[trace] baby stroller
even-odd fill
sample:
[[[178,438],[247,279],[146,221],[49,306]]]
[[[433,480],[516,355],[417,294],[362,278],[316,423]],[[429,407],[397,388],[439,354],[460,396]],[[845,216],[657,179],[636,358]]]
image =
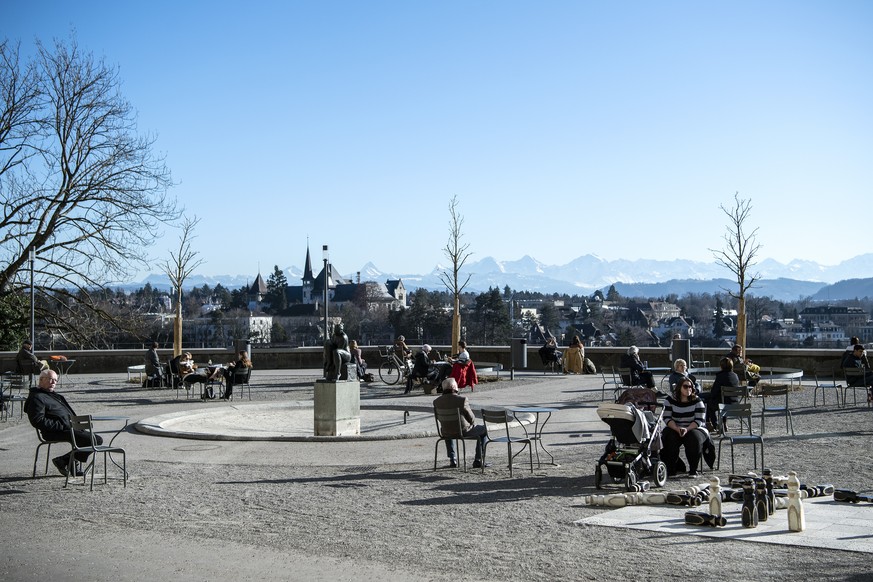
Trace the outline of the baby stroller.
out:
[[[651,476],[654,487],[662,487],[667,481],[667,467],[657,456],[661,446],[661,438],[663,409],[656,417],[657,397],[654,390],[643,388],[633,388],[624,391],[615,403],[603,403],[598,406],[597,412],[599,417],[609,425],[612,437],[607,444],[595,470],[595,487],[601,490],[603,479],[603,466],[614,483],[624,483],[627,490],[632,490],[641,477]]]

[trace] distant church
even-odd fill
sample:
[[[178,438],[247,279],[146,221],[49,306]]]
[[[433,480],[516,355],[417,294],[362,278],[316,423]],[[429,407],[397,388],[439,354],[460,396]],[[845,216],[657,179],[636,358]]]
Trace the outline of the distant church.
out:
[[[407,293],[401,279],[387,280],[384,284],[372,281],[360,282],[360,272],[355,282],[342,277],[332,264],[328,264],[329,274],[327,281],[329,303],[331,308],[337,308],[347,303],[353,303],[369,310],[396,310],[407,307]],[[315,277],[312,270],[310,251],[307,246],[304,269],[300,285],[286,287],[286,296],[288,308],[284,315],[293,316],[316,316],[323,313],[325,282],[325,272],[324,267]],[[267,286],[259,273],[250,290],[251,299],[260,302],[267,293]]]

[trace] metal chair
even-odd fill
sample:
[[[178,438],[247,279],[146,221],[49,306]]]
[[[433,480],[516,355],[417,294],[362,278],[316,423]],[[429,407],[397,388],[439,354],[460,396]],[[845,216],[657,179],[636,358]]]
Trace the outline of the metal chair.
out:
[[[233,385],[234,389],[239,388],[241,397],[245,393],[245,389],[248,388],[248,399],[251,400],[251,388],[250,381],[252,372],[252,368],[248,367],[243,370],[234,370],[233,379]]]
[[[748,403],[748,397],[749,393],[746,387],[721,386],[721,401],[717,404],[729,404],[738,403],[743,404]],[[727,423],[719,421],[719,429],[723,432],[727,430]],[[735,402],[728,402],[727,398],[733,398]],[[742,433],[743,429],[742,424],[740,426],[740,432]],[[749,425],[749,429],[751,430],[751,425]]]
[[[15,402],[19,403],[20,413],[20,418],[23,417],[24,402],[27,400],[26,396],[22,395],[22,391],[26,386],[28,376],[19,374],[8,374],[0,378],[0,419],[6,420],[14,412]]]
[[[869,394],[867,384],[867,377],[868,371],[861,368],[842,368],[847,385],[843,388],[842,405],[847,406],[847,400],[846,395],[849,390],[852,390],[854,404],[857,405],[857,399],[856,390],[863,390],[866,398]],[[870,406],[869,397],[866,405]]]
[[[446,409],[434,407],[434,414],[439,437],[435,444],[434,469],[437,470],[437,464],[439,443],[448,440],[460,441],[462,450],[460,455],[463,463],[463,469],[466,473],[466,440],[472,440],[477,441],[479,437],[475,436],[464,436],[461,429],[463,427],[462,416],[462,412],[460,408],[450,408]],[[455,449],[458,454],[457,445]],[[483,460],[483,471],[485,464]]]
[[[791,390],[789,385],[767,385],[761,384],[759,386],[762,399],[761,418],[761,434],[765,434],[765,417],[767,412],[776,412],[784,415],[786,420],[786,431],[790,430],[792,436],[795,436],[793,425],[793,419],[789,404],[788,396]],[[780,405],[768,404],[768,399],[780,398],[784,396],[784,404]]]
[[[482,416],[486,431],[487,438],[483,449],[483,460],[482,467],[484,472],[486,454],[488,445],[494,442],[507,443],[508,463],[511,477],[513,474],[513,459],[527,448],[529,452],[530,469],[533,474],[533,452],[535,439],[529,435],[526,428],[509,411],[502,409],[482,409]],[[510,430],[510,424],[517,424],[524,431],[524,436],[519,435],[513,436]],[[523,448],[514,455],[512,453],[512,444],[523,444]],[[491,436],[500,433],[501,426],[505,436]]]
[[[126,454],[123,448],[109,445],[97,444],[93,427],[92,415],[78,415],[71,418],[70,433],[73,450],[69,456],[69,464],[64,486],[67,487],[70,474],[75,475],[75,458],[77,453],[91,454],[91,460],[84,469],[83,485],[89,471],[91,472],[90,490],[93,491],[94,475],[96,468],[97,455],[103,453],[104,477],[104,483],[108,483],[107,466],[107,456],[112,453],[122,454],[123,463],[122,467],[124,487],[126,488]],[[88,431],[91,437],[89,446],[78,446],[76,442],[75,431]]]
[[[616,394],[622,385],[621,381],[616,379],[615,374],[615,370],[611,367],[603,366],[601,369],[601,374],[603,383],[602,388],[601,400],[605,402],[605,391],[609,385],[613,392],[613,401],[615,400]],[[608,369],[612,379],[607,379],[606,372]]]
[[[813,378],[815,383],[814,394],[814,399],[813,406],[817,407],[817,395],[820,390],[822,393],[822,406],[826,405],[825,395],[827,390],[834,390],[836,399],[838,406],[840,403],[840,391],[843,387],[841,383],[837,383],[835,371],[832,366],[816,366],[813,374]]]
[[[737,435],[726,435],[723,427],[718,448],[718,459],[716,469],[720,470],[721,449],[724,441],[728,440],[731,446],[731,473],[735,473],[735,466],[734,445],[753,445],[753,468],[757,468],[757,446],[761,446],[761,467],[765,467],[764,458],[764,442],[762,436],[754,434],[751,429],[752,415],[751,404],[745,403],[743,404],[719,404],[719,421],[723,424],[730,419],[736,419],[740,422],[741,433]],[[741,432],[744,419],[748,424],[749,429],[747,434]]]
[[[34,460],[32,477],[36,478],[36,471],[40,450],[43,446],[47,446],[46,453],[46,458],[44,474],[45,476],[48,472],[49,464],[51,457],[51,444],[66,443],[69,441],[63,440],[53,440],[44,438],[39,430],[35,428],[39,443],[36,449]]]

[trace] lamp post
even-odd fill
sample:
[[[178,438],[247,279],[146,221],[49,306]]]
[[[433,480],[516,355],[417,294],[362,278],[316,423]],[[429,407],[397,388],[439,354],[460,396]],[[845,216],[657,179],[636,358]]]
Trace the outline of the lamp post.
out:
[[[329,297],[328,293],[329,285],[329,256],[328,245],[323,245],[322,249],[323,251],[323,260],[324,268],[323,272],[324,276],[323,278],[324,294],[324,339],[326,343],[329,339],[328,320],[328,307]]]
[[[30,336],[31,342],[34,342],[33,349],[35,350],[36,345],[35,330],[35,300],[34,277],[35,249],[30,249],[29,253],[30,271],[30,292],[31,296],[30,301],[30,329],[31,331]]]

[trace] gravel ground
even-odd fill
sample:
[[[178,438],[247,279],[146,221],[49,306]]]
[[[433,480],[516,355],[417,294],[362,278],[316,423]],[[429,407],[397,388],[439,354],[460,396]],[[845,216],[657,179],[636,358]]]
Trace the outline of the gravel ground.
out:
[[[229,448],[210,458],[210,442],[170,440],[174,450],[201,451],[197,459],[137,458],[136,443],[155,437],[124,435],[132,477],[126,489],[118,482],[96,486],[92,494],[78,485],[66,490],[58,478],[29,478],[34,440],[26,419],[1,423],[0,525],[7,541],[0,568],[0,579],[131,580],[162,576],[178,580],[271,579],[296,580],[525,580],[665,580],[690,574],[699,579],[736,580],[810,579],[870,580],[870,554],[710,539],[604,527],[574,525],[575,521],[606,510],[584,505],[582,495],[594,493],[593,470],[606,442],[560,425],[547,441],[562,465],[531,472],[517,468],[513,477],[496,462],[486,471],[432,470],[433,438],[367,444],[357,464],[339,464],[329,452],[348,445],[291,443],[221,444]],[[796,437],[787,436],[780,419],[767,421],[767,463],[777,474],[796,469],[806,483],[833,483],[839,487],[869,492],[873,486],[870,454],[873,411],[863,406],[813,408],[810,385],[792,396]],[[80,412],[130,414],[135,420],[180,407],[167,391],[141,390],[114,379],[72,385],[64,391]],[[311,394],[312,379],[294,379],[258,390],[257,401],[299,399]],[[595,407],[600,398],[600,381],[587,377],[576,381],[577,390],[565,391],[564,407]],[[533,393],[544,378],[531,377],[480,385],[476,394],[528,383]],[[403,447],[405,455],[373,463],[372,447]],[[367,394],[382,403],[396,399],[397,390],[374,385]],[[682,487],[695,483],[687,479],[670,480],[667,487]],[[427,405],[429,397],[420,396],[416,403]]]

